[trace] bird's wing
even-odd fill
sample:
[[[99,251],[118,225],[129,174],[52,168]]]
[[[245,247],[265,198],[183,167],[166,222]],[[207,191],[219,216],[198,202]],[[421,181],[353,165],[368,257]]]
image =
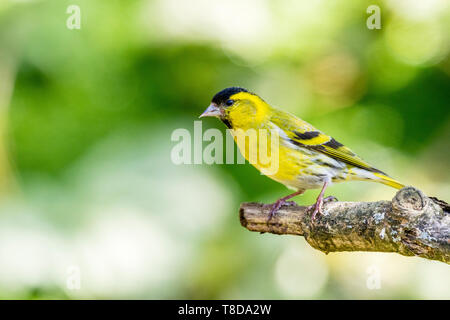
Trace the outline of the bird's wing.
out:
[[[341,161],[350,165],[374,172],[380,173],[386,176],[386,174],[370,165],[359,157],[347,147],[337,141],[333,138],[318,130],[308,123],[292,115],[283,112],[282,114],[278,113],[271,117],[271,122],[284,132],[285,139],[297,146],[302,147],[320,152],[334,159]]]

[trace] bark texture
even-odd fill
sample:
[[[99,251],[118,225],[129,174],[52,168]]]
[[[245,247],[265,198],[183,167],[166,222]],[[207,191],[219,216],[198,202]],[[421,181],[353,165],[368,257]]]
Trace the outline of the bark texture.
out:
[[[240,208],[240,217],[241,225],[251,231],[304,236],[308,243],[314,248],[324,252],[358,251],[394,252],[406,256],[417,256],[450,264],[450,215],[447,204],[443,201],[427,197],[419,190],[412,187],[405,187],[397,192],[392,201],[362,202],[331,202],[324,204],[323,209],[324,214],[317,217],[315,221],[311,222],[311,213],[307,207],[297,206],[283,206],[269,222],[268,219],[270,207],[259,203],[243,203]]]

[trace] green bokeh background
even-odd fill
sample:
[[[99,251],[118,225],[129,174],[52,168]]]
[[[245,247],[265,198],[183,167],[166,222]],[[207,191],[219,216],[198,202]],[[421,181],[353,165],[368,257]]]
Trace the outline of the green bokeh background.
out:
[[[450,268],[442,263],[381,253],[344,253],[324,255],[308,246],[302,237],[251,234],[239,225],[238,206],[243,201],[271,202],[289,193],[285,187],[259,174],[251,165],[175,165],[171,160],[171,149],[177,144],[170,138],[174,129],[185,128],[193,133],[194,123],[216,92],[228,86],[241,85],[261,95],[268,103],[298,115],[351,148],[370,163],[408,185],[414,185],[430,195],[449,201],[450,81],[450,7],[448,1],[298,1],[288,0],[206,1],[149,0],[135,1],[1,1],[0,6],[0,298],[75,299],[80,298],[313,299],[450,298]],[[368,201],[393,198],[395,190],[382,185],[360,182],[333,185],[327,192],[347,201]],[[366,25],[367,7],[373,3],[381,7],[381,29],[369,30]],[[81,11],[81,29],[68,29],[68,5],[78,5]],[[215,127],[225,132],[222,124],[214,119],[202,120],[203,131]],[[295,200],[310,205],[318,194],[313,190]]]

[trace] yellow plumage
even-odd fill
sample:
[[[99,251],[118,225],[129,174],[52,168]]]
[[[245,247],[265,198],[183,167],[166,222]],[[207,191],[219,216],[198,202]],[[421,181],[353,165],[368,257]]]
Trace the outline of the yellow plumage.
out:
[[[269,177],[295,190],[300,190],[296,194],[308,189],[323,188],[320,198],[327,184],[331,183],[354,180],[376,181],[398,189],[403,188],[403,185],[367,163],[360,158],[348,148],[306,122],[289,113],[273,108],[258,96],[242,88],[233,87],[224,90],[215,95],[210,106],[202,116],[215,116],[221,119],[230,129],[241,152],[247,160],[252,159],[258,159],[258,155],[265,152],[269,154],[273,151],[278,152],[279,166],[275,172],[265,173],[268,164],[257,161],[250,161],[256,168]],[[263,130],[267,133],[269,138],[266,142],[259,138],[255,139],[246,139],[243,135],[252,130],[257,132]],[[275,133],[278,144],[278,150],[271,150],[270,140]],[[320,210],[321,201],[318,200],[315,213]],[[280,200],[283,204],[289,196]]]

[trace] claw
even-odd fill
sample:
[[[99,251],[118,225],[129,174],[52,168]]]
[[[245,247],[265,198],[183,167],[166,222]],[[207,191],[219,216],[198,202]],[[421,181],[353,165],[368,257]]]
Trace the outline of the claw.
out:
[[[313,205],[314,209],[313,213],[312,214],[312,218],[311,216],[312,221],[314,221],[317,214],[319,213],[321,215],[323,214],[322,209],[323,200],[321,201],[317,201],[315,205]]]
[[[290,206],[298,205],[293,201],[288,201],[281,199],[280,199],[275,202],[275,203],[268,205],[272,207],[271,208],[269,215],[268,221],[270,221],[272,218],[278,211],[283,205]]]
[[[283,203],[280,198],[280,200],[278,200],[273,204],[270,212],[269,215],[268,221],[270,221],[275,214],[281,207],[283,204]]]
[[[333,202],[333,201],[337,201],[339,200],[335,197],[333,196],[329,196],[325,198],[318,198],[315,204],[308,207],[308,210],[314,209],[313,213],[312,214],[311,219],[314,221],[317,215],[317,214],[322,215],[323,214],[322,207],[324,203]]]
[[[322,189],[314,205],[308,207],[308,211],[314,208],[314,210],[311,217],[312,221],[314,221],[316,217],[317,213],[318,214],[322,215],[323,213],[322,209],[323,203],[325,203],[333,201],[337,201],[337,198],[333,196],[329,196],[325,198],[323,198],[324,192],[328,185],[328,181],[327,180],[324,184]]]
[[[298,190],[298,191],[285,197],[278,200],[274,203],[269,205],[263,205],[266,206],[271,206],[271,208],[267,222],[269,222],[272,218],[283,205],[285,205],[292,206],[297,204],[293,201],[286,201],[289,199],[304,192],[304,190]]]
[[[333,202],[334,201],[338,201],[338,199],[334,196],[329,196],[323,199],[323,203]]]

